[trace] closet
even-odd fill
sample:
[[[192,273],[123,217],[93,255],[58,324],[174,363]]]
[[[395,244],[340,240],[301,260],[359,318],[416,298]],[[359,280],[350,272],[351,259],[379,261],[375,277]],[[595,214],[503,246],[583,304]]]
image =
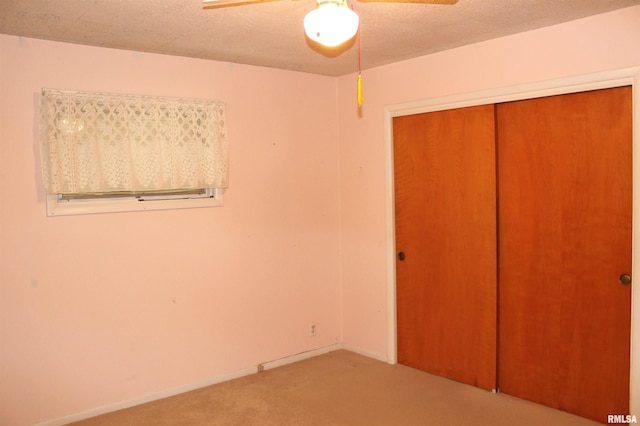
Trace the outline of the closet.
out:
[[[606,423],[607,414],[628,414],[629,384],[632,167],[632,135],[631,86],[600,90],[397,117],[393,119],[395,196],[397,337],[397,362],[489,390],[495,390]]]

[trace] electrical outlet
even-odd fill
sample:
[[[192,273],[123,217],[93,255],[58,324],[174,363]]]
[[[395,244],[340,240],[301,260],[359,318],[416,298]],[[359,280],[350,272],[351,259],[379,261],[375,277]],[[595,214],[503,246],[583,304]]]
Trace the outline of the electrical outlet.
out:
[[[309,327],[309,334],[310,336],[314,336],[316,335],[317,327],[315,322],[312,322]]]

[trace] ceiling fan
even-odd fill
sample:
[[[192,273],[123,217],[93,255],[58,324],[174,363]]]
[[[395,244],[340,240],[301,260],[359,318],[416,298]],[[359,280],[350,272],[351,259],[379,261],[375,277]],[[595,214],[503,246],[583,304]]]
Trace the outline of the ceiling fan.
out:
[[[354,37],[358,30],[359,22],[358,16],[347,4],[347,0],[317,0],[317,7],[307,14],[304,19],[305,34],[312,40],[328,47],[335,47]],[[281,0],[203,0],[204,9],[213,9],[233,6],[237,6],[276,1]],[[414,3],[429,4],[452,5],[459,0],[358,0],[364,2]]]

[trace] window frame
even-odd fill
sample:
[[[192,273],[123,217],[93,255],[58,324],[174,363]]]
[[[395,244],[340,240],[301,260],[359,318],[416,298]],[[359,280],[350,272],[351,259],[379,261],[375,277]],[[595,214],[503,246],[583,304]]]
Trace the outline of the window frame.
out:
[[[193,190],[187,190],[184,194],[174,193],[168,195],[149,193],[141,193],[123,196],[119,194],[86,194],[81,198],[63,199],[62,194],[46,194],[46,208],[48,217],[59,216],[91,214],[162,210],[196,208],[219,207],[224,205],[223,201],[224,189],[218,188],[203,188],[204,193],[200,195],[192,194]]]
[[[228,184],[228,162],[225,103],[208,99],[186,99],[127,94],[73,91],[42,88],[40,104],[41,125],[40,146],[46,209],[47,216],[55,216],[214,207],[224,206],[223,195]],[[60,147],[57,142],[50,146],[49,136],[52,131],[54,142],[61,133],[76,133],[86,129],[86,119],[94,127],[89,136],[106,137],[108,130],[103,136],[94,126],[109,128],[119,124],[129,131],[129,124],[136,130],[140,115],[151,110],[150,117],[145,116],[142,124],[150,126],[159,135],[168,138],[162,148],[155,155],[167,159],[175,148],[167,141],[175,139],[181,147],[179,137],[190,139],[207,138],[207,148],[201,151],[187,143],[187,149],[177,149],[177,161],[184,156],[190,160],[196,150],[199,154],[195,166],[189,161],[185,170],[169,165],[170,172],[159,180],[135,185],[126,180],[103,184],[101,176],[96,176],[94,171],[82,161],[77,161],[64,144]],[[68,164],[72,174],[77,171],[79,176],[84,176],[85,182],[68,185],[55,178],[56,185],[51,183],[53,164],[60,166],[60,162]],[[114,120],[100,121],[95,110],[116,109],[135,115],[131,123],[127,114],[117,116]],[[206,178],[201,170],[194,175],[183,176],[180,171],[199,169],[202,159],[200,155],[204,155],[209,166]],[[138,170],[133,156],[130,152],[127,160],[133,174],[137,171],[145,178],[144,167]],[[75,126],[74,116],[81,122],[80,127],[67,129],[69,116]],[[77,170],[71,165],[84,164],[84,170]],[[108,141],[109,145],[120,144],[120,139]],[[92,157],[89,166],[96,166],[91,161],[99,161]],[[52,153],[56,161],[50,162]],[[165,115],[156,116],[159,110]],[[132,137],[128,132],[125,137]]]

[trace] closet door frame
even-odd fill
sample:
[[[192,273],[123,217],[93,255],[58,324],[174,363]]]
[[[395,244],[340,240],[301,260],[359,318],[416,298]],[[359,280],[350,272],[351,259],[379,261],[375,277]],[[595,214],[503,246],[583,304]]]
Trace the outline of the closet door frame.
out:
[[[492,89],[387,106],[384,110],[385,172],[386,257],[387,269],[387,318],[388,336],[387,359],[390,364],[397,364],[396,293],[396,285],[394,191],[393,126],[393,118],[401,116],[458,108],[528,99],[624,86],[632,86],[633,120],[633,166],[632,273],[637,272],[640,276],[640,155],[636,155],[640,150],[640,66],[591,74]],[[640,414],[640,281],[632,286],[631,307],[630,405],[630,413]]]

